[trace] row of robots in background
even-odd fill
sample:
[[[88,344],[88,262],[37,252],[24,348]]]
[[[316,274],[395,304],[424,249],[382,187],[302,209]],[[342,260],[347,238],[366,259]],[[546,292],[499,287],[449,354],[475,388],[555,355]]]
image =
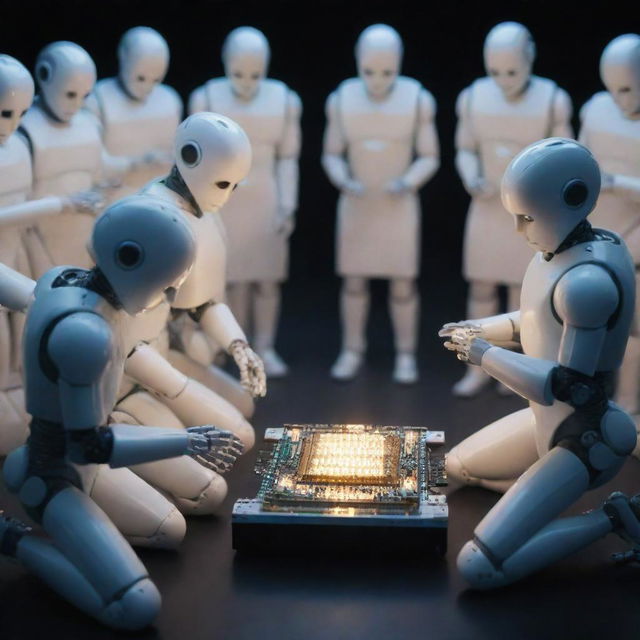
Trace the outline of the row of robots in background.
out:
[[[221,473],[254,441],[251,397],[265,394],[265,373],[282,376],[287,367],[273,350],[281,286],[287,272],[287,244],[297,203],[300,100],[285,84],[266,78],[270,47],[261,32],[246,27],[232,32],[222,48],[227,77],[211,80],[191,94],[188,118],[180,125],[181,103],[175,92],[161,84],[168,65],[168,45],[153,29],[137,28],[126,33],[119,48],[120,74],[95,85],[94,63],[83,49],[67,41],[47,46],[38,57],[35,75],[41,91],[32,107],[33,81],[23,66],[8,56],[0,57],[3,276],[2,357],[3,448],[12,451],[3,468],[6,482],[55,543],[28,535],[19,523],[0,517],[2,552],[14,555],[79,608],[115,628],[140,628],[156,616],[160,597],[128,543],[173,549],[185,535],[184,515],[216,512],[227,490]],[[450,347],[475,366],[455,388],[460,395],[473,395],[492,375],[533,402],[532,407],[455,448],[447,462],[451,477],[508,492],[460,555],[460,567],[474,587],[507,583],[618,527],[640,538],[633,503],[618,495],[584,521],[557,524],[550,520],[588,488],[613,476],[635,442],[635,426],[599,392],[610,377],[593,374],[617,369],[633,312],[633,268],[613,236],[595,234],[583,221],[596,203],[601,175],[589,151],[565,139],[527,148],[522,162],[511,165],[513,199],[505,210],[498,191],[505,168],[521,150],[540,138],[570,135],[571,100],[554,82],[531,75],[535,47],[524,26],[506,22],[491,30],[484,45],[488,76],[473,83],[459,98],[456,166],[472,199],[465,235],[465,275],[470,284],[470,317],[489,319],[447,327]],[[363,364],[370,278],[390,280],[390,308],[396,343],[395,380],[416,382],[420,218],[417,191],[439,168],[434,98],[415,80],[401,76],[402,41],[392,28],[377,24],[365,30],[356,44],[358,77],[344,81],[328,99],[323,167],[338,189],[337,268],[342,278],[343,348],[331,372],[336,379],[351,379]],[[597,225],[613,229],[632,244],[639,180],[634,155],[640,99],[640,37],[623,35],[606,47],[601,72],[608,92],[597,94],[583,109],[581,137],[601,164],[603,192],[595,213]],[[577,280],[596,292],[589,307],[615,318],[602,336],[594,314],[574,327],[573,290],[540,286],[564,275],[554,270],[583,264],[579,249],[598,253],[590,260],[610,264],[616,295],[597,268]],[[497,285],[507,284],[514,307],[529,256],[508,215],[514,213],[529,242],[548,257],[528,288],[531,314],[497,316]],[[219,347],[229,353],[239,367],[243,387],[210,365]],[[28,308],[24,358],[26,408],[32,418],[29,444],[22,447],[28,422],[21,390],[19,338]],[[536,329],[527,319],[550,309],[549,295],[559,296],[560,316],[539,319],[545,330],[524,345]],[[560,206],[540,185],[553,183],[564,198]],[[251,349],[241,325],[252,328],[258,355]],[[501,349],[521,339],[525,355]],[[523,185],[542,194],[539,199],[518,194]],[[576,329],[562,345],[558,327]],[[113,202],[95,223],[104,195]],[[625,378],[635,399],[638,375]],[[630,347],[626,356],[634,367],[638,354]],[[566,378],[554,379],[559,361]],[[578,418],[566,424],[568,406]],[[556,500],[531,500],[555,492]],[[512,484],[526,468],[527,481]],[[211,423],[224,430],[191,426]]]

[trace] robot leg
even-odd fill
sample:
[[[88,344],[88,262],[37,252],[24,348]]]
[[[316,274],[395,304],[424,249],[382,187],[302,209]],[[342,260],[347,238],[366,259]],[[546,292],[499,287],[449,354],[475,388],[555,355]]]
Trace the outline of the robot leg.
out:
[[[171,498],[181,512],[190,515],[207,515],[217,512],[227,493],[227,482],[218,474],[203,466],[191,457],[180,457],[132,466],[132,471]],[[119,421],[132,424],[151,425],[170,428],[185,428],[171,410],[147,392],[138,392],[128,396],[116,407]]]
[[[204,366],[181,352],[172,349],[168,355],[169,362],[177,369],[189,377],[199,382],[235,406],[245,419],[250,419],[255,412],[255,404],[253,398],[240,384],[238,380],[214,365]]]
[[[477,319],[497,315],[499,307],[497,284],[471,281],[469,287],[467,314],[468,319]],[[472,397],[476,395],[491,381],[491,377],[479,367],[472,365],[467,365],[467,370],[465,374],[452,388],[453,395],[460,397]]]
[[[369,311],[370,296],[367,279],[360,277],[347,277],[344,281],[341,293],[342,350],[331,370],[331,376],[338,380],[350,380],[358,373],[363,361],[363,355],[366,349],[365,329]]]
[[[267,376],[272,378],[285,377],[288,372],[288,367],[275,350],[274,346],[280,313],[281,292],[279,283],[263,281],[256,284],[253,297],[253,320],[255,349],[264,362]]]
[[[415,355],[417,347],[420,299],[414,279],[395,279],[390,282],[389,301],[389,307],[394,333],[396,356],[393,378],[397,383],[410,384],[417,382],[419,377]]]
[[[503,493],[533,464],[539,459],[535,439],[535,419],[530,407],[506,416],[479,430],[451,449],[446,458],[446,468],[449,479],[469,486],[478,486]]]
[[[584,463],[568,449],[558,446],[551,450],[522,475],[476,527],[473,540],[467,542],[458,555],[457,564],[466,581],[475,589],[489,589],[511,583],[542,568],[551,562],[567,555],[611,531],[612,525],[607,516],[586,514],[579,519],[572,518],[551,522],[554,518],[577,500],[590,487],[590,474]]]

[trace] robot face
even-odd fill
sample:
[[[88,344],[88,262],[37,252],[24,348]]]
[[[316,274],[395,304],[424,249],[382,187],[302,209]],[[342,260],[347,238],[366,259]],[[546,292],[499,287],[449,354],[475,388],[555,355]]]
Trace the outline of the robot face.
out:
[[[146,196],[135,195],[120,200],[106,209],[95,222],[90,245],[90,253],[115,292],[125,311],[132,315],[157,305],[171,290],[183,282],[194,261],[196,244],[193,233],[183,215],[174,205]]]
[[[163,37],[156,31],[147,27],[136,27],[129,30],[123,35],[118,48],[118,55],[120,67],[119,77],[127,92],[132,97],[140,101],[145,101],[156,85],[162,82],[167,72],[169,61],[169,48]]]
[[[618,106],[625,116],[631,118],[640,118],[640,36],[633,34],[626,34],[616,38],[608,44],[603,52],[600,63],[600,73],[602,81]]]
[[[503,48],[495,50],[489,49],[485,54],[485,62],[487,73],[499,87],[506,99],[513,99],[520,95],[529,81],[531,74],[531,66],[521,51],[514,49]]]
[[[265,77],[267,69],[267,61],[264,56],[257,52],[252,52],[237,52],[228,56],[225,66],[225,73],[230,82],[234,94],[238,97],[244,100],[251,100],[258,92],[261,80]]]
[[[380,50],[365,51],[358,57],[358,74],[365,84],[368,95],[375,99],[379,99],[383,98],[389,94],[399,73],[400,67],[400,59],[396,52],[389,50]]]
[[[34,83],[27,69],[18,61],[8,55],[0,55],[0,144],[4,144],[17,128],[22,117],[31,104],[34,93]]]
[[[191,115],[178,127],[175,144],[175,164],[193,197],[203,212],[213,212],[218,210],[224,205],[239,182],[244,179],[249,171],[251,163],[251,148],[248,138],[240,126],[232,120],[221,115],[209,112],[202,112]]]
[[[536,250],[548,253],[554,253],[570,233],[593,210],[599,193],[601,176],[597,162],[586,148],[574,141],[561,138],[551,138],[536,142],[523,150],[509,165],[502,179],[502,201],[506,209],[515,216],[516,229],[524,235],[529,245]]]
[[[58,42],[50,45],[43,50],[38,57],[36,64],[36,77],[44,102],[56,119],[62,122],[69,122],[80,109],[95,84],[96,76],[96,71],[94,63],[86,51],[74,43],[66,42]]]

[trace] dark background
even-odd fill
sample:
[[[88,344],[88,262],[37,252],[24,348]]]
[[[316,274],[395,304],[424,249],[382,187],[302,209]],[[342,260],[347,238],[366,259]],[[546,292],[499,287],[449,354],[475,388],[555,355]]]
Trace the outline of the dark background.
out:
[[[492,387],[471,401],[454,400],[449,387],[463,372],[458,362],[442,348],[435,332],[443,322],[464,317],[465,288],[459,274],[462,233],[467,200],[453,168],[454,105],[457,94],[483,72],[482,43],[487,31],[500,20],[519,20],[529,27],[539,48],[535,73],[552,78],[568,91],[576,109],[600,87],[597,62],[605,44],[620,33],[640,31],[636,5],[618,2],[484,1],[328,1],[256,0],[173,2],[14,0],[0,3],[2,51],[15,56],[32,69],[38,51],[49,42],[66,38],[82,45],[94,56],[100,78],[116,73],[116,44],[122,32],[133,25],[151,25],[167,38],[173,55],[167,80],[186,100],[191,89],[221,72],[220,47],[230,29],[247,24],[263,30],[272,44],[271,76],[283,80],[299,93],[304,104],[299,223],[292,240],[291,279],[285,290],[279,349],[293,369],[287,381],[271,382],[268,397],[259,404],[254,423],[258,431],[287,422],[361,422],[426,425],[445,429],[451,445],[486,423],[524,405],[516,397],[501,398]],[[222,517],[193,520],[180,553],[140,552],[164,597],[163,611],[155,628],[139,636],[164,640],[231,638],[455,638],[637,638],[640,632],[639,569],[612,565],[609,554],[624,547],[614,536],[520,583],[491,594],[468,593],[455,568],[455,556],[483,515],[496,502],[496,494],[474,488],[456,492],[450,499],[449,555],[441,562],[425,558],[316,558],[314,552],[299,560],[237,558],[231,550],[229,513],[235,498],[254,496],[259,482],[252,474],[255,451],[242,459],[229,478],[230,492]],[[399,31],[405,42],[404,74],[420,79],[438,101],[437,123],[442,150],[442,168],[424,191],[422,303],[421,384],[405,389],[390,382],[392,359],[391,335],[384,302],[384,286],[375,286],[367,368],[353,384],[332,383],[326,374],[338,350],[337,280],[333,273],[333,237],[336,194],[319,167],[326,95],[343,79],[354,74],[353,47],[360,30],[375,22],[387,22]],[[112,638],[114,634],[81,615],[16,565],[0,564],[0,640],[54,637],[75,638]],[[632,459],[612,484],[587,495],[569,512],[576,513],[598,506],[611,490],[638,491],[640,466]],[[0,487],[0,505],[19,515],[19,505]]]

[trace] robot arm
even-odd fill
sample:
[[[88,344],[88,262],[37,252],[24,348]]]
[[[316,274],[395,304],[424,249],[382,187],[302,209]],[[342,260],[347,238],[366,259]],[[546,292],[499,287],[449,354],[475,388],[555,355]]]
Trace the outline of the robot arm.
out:
[[[403,176],[391,183],[387,188],[391,193],[399,193],[418,190],[432,177],[439,167],[439,145],[434,122],[436,110],[436,104],[432,95],[424,89],[420,93],[419,98],[415,145],[416,157]]]
[[[277,157],[275,169],[279,203],[279,210],[278,231],[288,236],[294,230],[294,213],[298,204],[298,193],[299,177],[298,160],[300,152],[301,138],[300,120],[302,107],[299,97],[295,93],[290,91],[288,95],[288,101],[286,119],[283,135],[277,151]]]
[[[77,193],[67,197],[57,197],[53,196],[29,201],[6,207],[0,208],[0,228],[31,223],[43,218],[52,217],[67,211],[74,211],[82,213],[96,213],[103,204],[101,196],[94,192],[89,191]]]
[[[557,88],[554,95],[552,109],[552,118],[549,129],[549,137],[560,137],[573,139],[574,133],[571,123],[573,111],[571,100],[567,93],[562,88]]]
[[[111,408],[105,405],[111,399],[102,397],[103,389],[109,388],[107,376],[120,377],[111,360],[113,352],[113,336],[109,324],[98,315],[87,312],[78,312],[65,317],[55,325],[48,339],[44,361],[48,361],[52,375],[56,375],[64,426],[67,432],[69,459],[80,464],[108,462],[113,468],[184,455],[203,456],[213,464],[222,454],[232,456],[235,451],[241,452],[241,446],[234,436],[211,427],[197,427],[183,431],[156,427],[142,427],[127,425],[100,426]],[[222,449],[209,455],[214,446]]]
[[[326,104],[326,111],[327,125],[324,133],[322,165],[330,181],[337,189],[342,190],[352,195],[362,195],[364,188],[362,184],[352,178],[345,155],[347,144],[340,126],[338,107],[338,95],[334,92],[329,97]]]
[[[189,115],[200,112],[206,111],[210,110],[207,107],[207,100],[205,91],[205,87],[199,87],[193,91],[189,97],[188,104],[188,113]]]
[[[515,311],[510,313],[498,315],[480,319],[475,319],[452,323],[448,323],[443,326],[439,333],[439,337],[451,337],[454,331],[465,330],[477,337],[485,340],[496,346],[508,347],[520,345],[520,311]]]
[[[0,305],[7,308],[12,311],[25,312],[31,301],[36,284],[36,282],[20,273],[1,263],[0,264]]]

